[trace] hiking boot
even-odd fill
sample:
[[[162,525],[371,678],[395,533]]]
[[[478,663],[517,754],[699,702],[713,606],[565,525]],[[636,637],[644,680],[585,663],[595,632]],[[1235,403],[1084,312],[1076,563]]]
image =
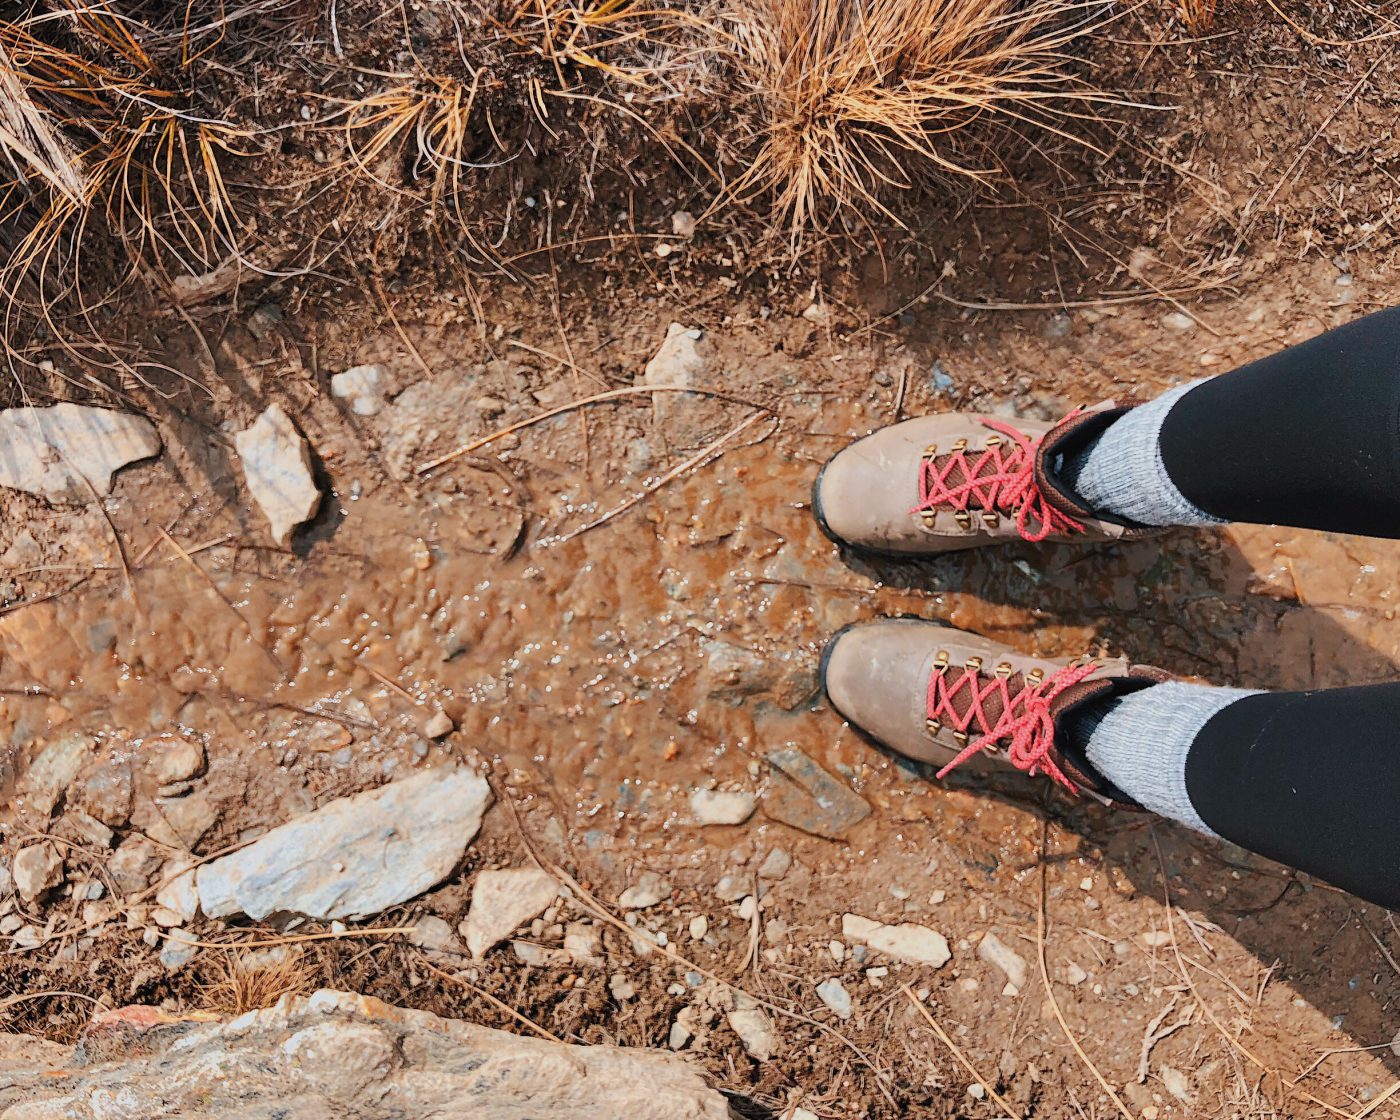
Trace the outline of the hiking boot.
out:
[[[1031,774],[1042,773],[1072,791],[1084,791],[1101,800],[1133,803],[1098,775],[1062,733],[1067,719],[1085,705],[1171,679],[1166,672],[1120,660],[1052,660],[1023,655],[988,639],[935,622],[915,619],[886,619],[847,627],[831,639],[822,657],[822,684],[832,705],[849,723],[902,755],[939,767],[938,778],[969,762],[1008,766]]]
[[[1146,536],[1158,531],[1091,511],[1056,475],[1062,457],[1082,449],[1131,406],[1107,405],[1075,412],[1057,424],[1027,419],[1012,422],[968,413],[939,414],[910,420],[881,429],[846,447],[825,464],[813,487],[813,511],[824,532],[834,541],[872,551],[900,554],[933,554],[1007,541],[1089,541]]]

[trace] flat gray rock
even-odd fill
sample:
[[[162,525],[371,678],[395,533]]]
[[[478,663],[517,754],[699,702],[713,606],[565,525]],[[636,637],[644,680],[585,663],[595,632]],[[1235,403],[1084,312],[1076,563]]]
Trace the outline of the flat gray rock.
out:
[[[216,1023],[139,1006],[100,1013],[86,1029],[80,1048],[62,1047],[25,1036],[0,1032],[0,1117],[29,1120],[64,1117],[179,1117],[195,1120],[282,1117],[310,1120],[337,1117],[432,1117],[436,1120],[518,1120],[550,1118],[589,1120],[730,1120],[726,1098],[706,1084],[702,1072],[679,1056],[651,1049],[572,1045],[523,1036],[389,1005],[369,997],[324,990],[309,997],[286,997],[275,1006]]]
[[[803,831],[831,839],[841,839],[848,831],[867,817],[872,810],[866,801],[795,747],[770,751],[766,757],[774,772],[774,779],[764,799],[764,807],[768,815]]]
[[[112,475],[124,465],[157,455],[162,445],[155,426],[145,418],[105,409],[63,403],[46,408],[19,408],[0,411],[0,485],[22,490],[58,502],[86,502],[110,492]]]
[[[465,769],[437,769],[332,802],[307,815],[273,829],[246,848],[198,868],[196,882],[201,908],[207,917],[220,918],[242,913],[256,921],[281,912],[322,920],[354,919],[372,915],[424,892],[450,875],[477,832],[493,797],[486,780]]]
[[[293,529],[315,515],[322,497],[313,477],[310,446],[280,406],[272,404],[248,429],[234,434],[233,441],[241,461],[249,492],[269,521],[273,539],[278,545],[285,545]]]

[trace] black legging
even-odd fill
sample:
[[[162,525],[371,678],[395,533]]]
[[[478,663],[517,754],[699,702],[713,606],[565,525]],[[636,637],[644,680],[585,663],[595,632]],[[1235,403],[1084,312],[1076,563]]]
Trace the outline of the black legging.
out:
[[[1283,525],[1400,539],[1400,308],[1393,308],[1364,318],[1195,387],[1171,409],[1162,427],[1161,446],[1165,470],[1185,497],[1202,510],[1224,520]]]
[[[1162,427],[1163,466],[1182,493],[1199,508],[1222,519],[1400,538],[1400,311],[1399,307],[1374,314],[1194,388],[1171,409]],[[1206,825],[1234,843],[1318,876],[1378,904],[1400,910],[1400,683],[1328,690],[1265,694],[1238,700],[1209,721],[1190,749],[1186,770],[1187,793]]]
[[[1382,906],[1400,910],[1400,684],[1390,683],[1360,687],[1260,694],[1236,701],[1210,719],[1190,748],[1186,766],[1187,793],[1197,812],[1214,831],[1245,848],[1307,872]]]

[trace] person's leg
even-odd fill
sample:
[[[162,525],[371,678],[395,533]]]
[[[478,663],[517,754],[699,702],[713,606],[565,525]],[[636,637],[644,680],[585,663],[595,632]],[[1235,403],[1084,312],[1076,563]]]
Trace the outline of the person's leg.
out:
[[[1145,807],[1194,828],[1309,873],[1380,905],[1400,910],[1400,704],[1400,683],[1302,692],[1261,693],[1171,681],[1102,703],[1068,721],[1062,731],[1102,776]]]
[[[1116,419],[1090,444],[1065,457],[1056,474],[1091,506],[1146,525],[1202,524],[1225,521],[1273,524],[1400,538],[1400,308],[1378,312],[1230,373],[1179,388]]]
[[[1032,420],[1007,421],[972,413],[938,413],[882,428],[841,450],[826,464],[814,483],[813,509],[825,533],[843,545],[904,554],[929,554],[1013,540],[1095,540],[1144,536],[1161,527],[1243,521],[1400,538],[1400,308],[1372,315],[1225,375],[1179,387],[1144,405],[1110,405],[1074,413],[1055,426]]]
[[[1193,804],[1210,829],[1245,848],[1310,873],[1367,900],[1392,909],[1400,907],[1400,685],[1391,683],[1361,687],[1248,696],[1224,708],[1204,726],[1186,758],[1186,786]]]
[[[887,618],[847,628],[833,638],[822,658],[821,680],[832,706],[856,727],[907,757],[935,765],[940,778],[961,765],[1001,765],[1048,777],[1076,792],[1145,808],[1319,877],[1374,903],[1400,908],[1400,683],[1306,692],[1261,693],[1172,680],[1163,672],[1118,660],[1068,661],[1024,655],[994,641],[932,622]]]

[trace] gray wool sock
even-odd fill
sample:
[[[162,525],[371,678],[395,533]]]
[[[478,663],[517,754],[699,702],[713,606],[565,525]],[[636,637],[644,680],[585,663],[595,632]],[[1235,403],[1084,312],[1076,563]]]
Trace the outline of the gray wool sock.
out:
[[[1179,682],[1165,682],[1121,696],[1098,720],[1081,723],[1077,731],[1088,736],[1084,749],[1090,763],[1108,780],[1146,808],[1207,835],[1216,835],[1203,821],[1189,799],[1184,769],[1190,748],[1208,721],[1222,709],[1256,691]]]
[[[1090,507],[1147,526],[1180,526],[1220,524],[1222,520],[1205,513],[1185,498],[1167,474],[1160,449],[1160,434],[1163,422],[1174,404],[1197,385],[1200,380],[1171,390],[1149,403],[1136,407],[1112,423],[1086,450],[1059,464],[1059,474]]]

